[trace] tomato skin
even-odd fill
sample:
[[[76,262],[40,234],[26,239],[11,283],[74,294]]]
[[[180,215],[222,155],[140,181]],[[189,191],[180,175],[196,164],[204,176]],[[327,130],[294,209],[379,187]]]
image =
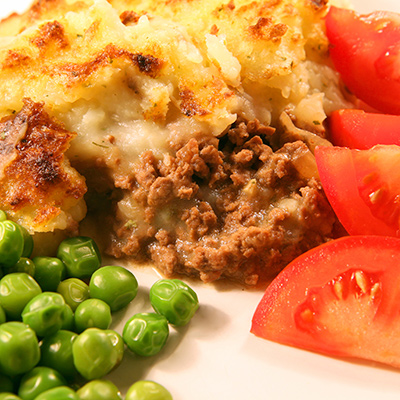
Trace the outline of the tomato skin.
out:
[[[380,236],[350,236],[334,240],[311,250],[299,257],[287,266],[267,288],[255,311],[252,321],[251,332],[259,337],[284,344],[334,356],[368,359],[395,366],[400,368],[400,322],[398,318],[398,303],[400,299],[400,239]],[[312,312],[302,314],[307,309]],[[344,287],[343,291],[338,289]]]
[[[400,191],[400,172],[398,168],[400,161],[400,146],[391,146],[379,145],[367,150],[359,150],[340,147],[328,147],[318,146],[315,150],[315,155],[321,182],[328,199],[338,218],[346,230],[351,235],[373,235],[400,236],[400,200],[398,195]]]
[[[326,21],[327,36],[331,45],[330,55],[334,65],[349,89],[358,97],[370,106],[382,112],[392,114],[400,114],[400,77],[399,73],[400,57],[400,14],[389,12],[377,11],[367,15],[361,15],[353,11],[332,6],[327,14]]]
[[[355,109],[341,109],[333,112],[329,118],[329,125],[330,139],[335,146],[348,147],[354,149],[368,149],[378,144],[391,144],[400,145],[400,116],[395,115],[371,113]]]

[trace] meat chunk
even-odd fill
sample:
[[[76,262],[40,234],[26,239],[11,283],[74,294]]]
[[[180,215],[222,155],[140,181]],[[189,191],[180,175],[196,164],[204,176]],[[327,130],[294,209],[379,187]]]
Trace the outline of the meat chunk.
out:
[[[180,147],[173,156],[169,154],[160,159],[150,152],[144,153],[135,171],[136,181],[131,190],[124,193],[123,205],[130,204],[129,219],[133,224],[120,211],[110,252],[117,256],[150,257],[164,274],[169,277],[180,274],[198,277],[207,282],[225,277],[249,285],[254,285],[275,275],[290,261],[305,251],[334,237],[337,220],[324,194],[320,184],[313,155],[303,141],[293,141],[274,151],[270,144],[274,130],[256,122],[242,122],[235,123],[226,134],[217,140],[192,139]],[[304,163],[308,163],[305,174]]]

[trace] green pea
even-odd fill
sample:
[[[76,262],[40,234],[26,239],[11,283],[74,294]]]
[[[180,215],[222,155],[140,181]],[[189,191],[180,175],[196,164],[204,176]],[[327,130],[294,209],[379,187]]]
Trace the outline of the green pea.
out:
[[[66,385],[66,382],[59,372],[51,368],[45,367],[36,367],[24,375],[21,379],[20,385],[18,391],[18,395],[24,400],[33,400],[40,394],[52,388]]]
[[[65,266],[67,271],[67,275],[71,277],[82,278],[86,278],[91,276],[93,272],[99,268],[101,264],[101,259],[100,252],[96,243],[90,238],[81,236],[66,239],[60,243],[57,253],[57,257],[61,259]]]
[[[103,301],[99,299],[87,299],[80,304],[76,309],[74,319],[75,324],[75,328],[78,333],[83,332],[85,329],[94,327],[102,329],[108,329],[111,324],[112,320],[111,311],[109,305]]]
[[[66,330],[73,330],[75,329],[74,314],[71,308],[68,304],[65,304],[63,312],[63,323],[61,329]]]
[[[34,246],[34,242],[33,238],[29,233],[26,228],[19,224],[17,224],[22,234],[24,243],[23,248],[23,250],[21,256],[24,257],[30,257],[33,251]],[[2,210],[0,210],[0,222],[6,221],[8,218],[6,213]]]
[[[34,242],[33,238],[29,233],[27,229],[21,225],[19,225],[23,238],[24,242],[22,254],[21,256],[24,257],[29,258],[31,255],[33,251],[34,246]]]
[[[72,345],[74,341],[78,336],[77,333],[66,330],[60,330],[52,335],[43,338],[40,346],[41,354],[40,365],[55,369],[68,380],[72,379],[78,374],[74,364],[72,349]]]
[[[22,232],[19,225],[15,222],[8,220],[0,222],[0,265],[7,268],[11,267],[18,262],[19,258],[22,256],[24,245],[24,240]]]
[[[0,372],[11,377],[28,372],[30,370],[36,366],[40,358],[40,352],[38,340],[34,331],[22,322],[11,321],[0,325]]]
[[[177,326],[182,326],[187,324],[191,319],[199,307],[199,303],[196,293],[184,282],[178,279],[162,279],[153,284],[150,290],[150,301],[155,311],[165,316],[170,323]]]
[[[101,330],[97,328],[89,328],[82,333],[74,340],[72,348],[74,363],[76,368],[81,375],[88,380],[99,379],[106,375],[120,363],[123,357],[124,347],[124,343],[122,338],[117,332],[110,330]]]
[[[3,308],[9,320],[20,320],[22,311],[28,302],[37,295],[41,293],[41,288],[33,278],[26,273],[11,273],[4,276],[0,281],[0,304]]]
[[[33,329],[39,337],[50,335],[61,329],[64,321],[65,303],[63,296],[61,294],[53,292],[43,292],[34,297],[25,307],[22,312],[22,321]]]
[[[33,261],[28,258],[25,257],[21,257],[16,264],[8,269],[7,273],[20,272],[24,272],[33,277],[35,273],[35,266],[33,262]]]
[[[89,285],[91,297],[100,299],[106,302],[110,307],[112,312],[118,311],[126,306],[136,297],[138,290],[138,283],[134,275],[128,269],[118,266],[103,266],[92,274]]]
[[[82,387],[76,392],[81,400],[122,400],[121,394],[117,387],[110,381],[106,380],[94,380],[89,382]]]
[[[147,380],[140,380],[131,385],[126,393],[125,400],[173,400],[172,396],[168,390],[163,386],[155,382]]]
[[[13,393],[9,392],[10,393],[5,392],[4,393],[0,393],[0,400],[22,400],[21,398]]]
[[[123,339],[130,350],[141,356],[151,356],[157,354],[164,346],[169,335],[168,321],[163,315],[152,313],[139,313],[130,318],[126,323],[123,330]]]
[[[62,261],[55,257],[49,257],[39,256],[32,259],[35,266],[35,272],[34,277],[35,279],[41,287],[43,291],[56,291],[58,286],[63,279],[65,279],[66,274],[66,270],[64,265]]]
[[[69,278],[64,280],[58,285],[57,292],[61,294],[64,298],[65,302],[70,306],[73,312],[74,312],[80,303],[89,298],[89,287],[83,280],[76,278]]]
[[[35,399],[36,400],[80,400],[79,397],[75,391],[69,387],[65,386],[61,386],[59,387],[53,388],[46,391],[38,395]]]

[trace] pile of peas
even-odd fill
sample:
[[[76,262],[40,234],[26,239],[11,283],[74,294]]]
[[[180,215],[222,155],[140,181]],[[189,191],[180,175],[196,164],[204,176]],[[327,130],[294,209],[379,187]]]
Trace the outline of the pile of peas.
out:
[[[0,211],[0,400],[123,400],[120,391],[112,382],[103,377],[120,364],[126,348],[140,356],[154,356],[164,347],[169,335],[169,325],[182,326],[188,323],[199,306],[196,293],[185,283],[177,279],[161,279],[151,287],[149,296],[154,312],[134,314],[125,324],[122,335],[110,328],[113,313],[124,308],[135,298],[138,291],[138,283],[131,271],[119,266],[102,266],[100,252],[95,242],[90,238],[82,236],[66,239],[59,245],[56,257],[31,257],[34,245],[33,239],[24,227],[8,219],[6,213]],[[164,386],[152,381],[142,380],[131,384],[125,396],[125,400],[173,400],[170,393]]]

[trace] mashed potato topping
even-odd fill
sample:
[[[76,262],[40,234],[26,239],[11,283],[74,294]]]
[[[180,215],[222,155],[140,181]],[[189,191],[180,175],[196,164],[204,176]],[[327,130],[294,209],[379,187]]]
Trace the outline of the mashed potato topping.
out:
[[[101,216],[102,238],[109,254],[138,261],[151,260],[167,275],[188,274],[209,281],[225,277],[252,285],[276,273],[296,255],[335,236],[337,221],[321,189],[312,151],[317,143],[326,142],[323,122],[332,110],[349,106],[342,93],[338,76],[330,66],[323,20],[328,6],[324,0],[229,0],[37,0],[23,15],[13,14],[0,23],[0,114],[3,134],[0,139],[0,205],[10,216],[26,226],[38,239],[44,232],[68,234],[77,233],[85,214]]]

